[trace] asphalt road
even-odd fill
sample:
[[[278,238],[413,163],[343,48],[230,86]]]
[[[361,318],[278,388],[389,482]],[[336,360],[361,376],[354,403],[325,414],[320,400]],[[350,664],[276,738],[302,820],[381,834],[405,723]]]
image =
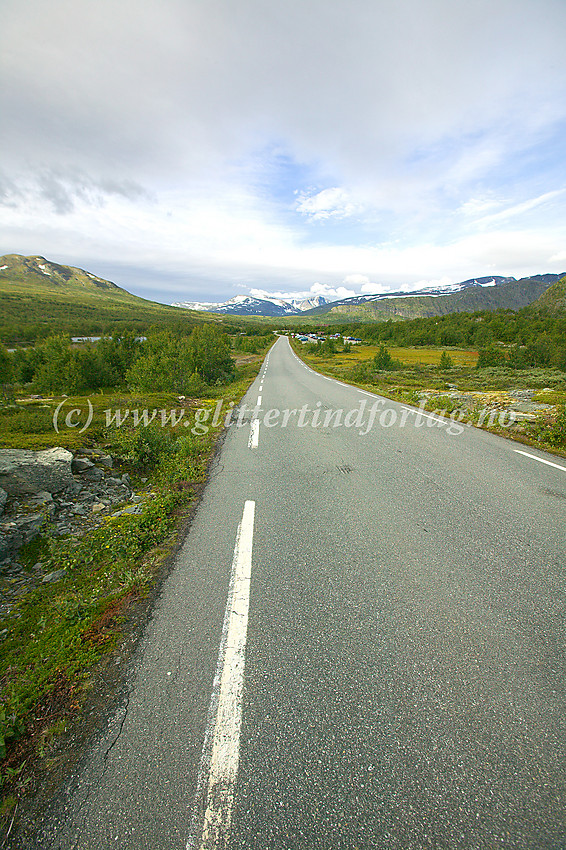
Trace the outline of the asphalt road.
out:
[[[475,429],[454,426],[317,375],[299,362],[283,337],[274,345],[265,368],[244,399],[250,409],[261,395],[261,414],[242,414],[241,427],[232,425],[175,568],[166,583],[145,638],[123,707],[95,742],[39,829],[36,848],[148,850],[225,847],[235,850],[474,848],[566,848],[564,642],[566,539],[566,461]]]

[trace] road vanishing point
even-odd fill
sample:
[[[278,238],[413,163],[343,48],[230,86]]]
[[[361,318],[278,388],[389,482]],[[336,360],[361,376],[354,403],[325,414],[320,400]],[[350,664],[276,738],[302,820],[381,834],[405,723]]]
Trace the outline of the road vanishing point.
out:
[[[566,461],[471,427],[460,426],[317,374],[298,359],[284,336],[273,345],[245,399],[239,426],[229,428],[186,539],[157,602],[128,677],[123,704],[90,744],[74,773],[37,824],[35,850],[319,850],[526,849],[566,848],[564,646]]]

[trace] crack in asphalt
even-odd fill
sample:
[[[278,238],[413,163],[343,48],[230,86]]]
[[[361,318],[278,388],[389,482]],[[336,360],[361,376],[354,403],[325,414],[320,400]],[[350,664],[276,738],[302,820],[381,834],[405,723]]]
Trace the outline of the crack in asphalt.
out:
[[[125,704],[123,707],[123,716],[121,719],[118,731],[114,739],[103,755],[104,767],[101,776],[102,777],[106,771],[107,767],[108,756],[122,734],[123,729],[128,713],[130,698],[129,693],[125,699]]]

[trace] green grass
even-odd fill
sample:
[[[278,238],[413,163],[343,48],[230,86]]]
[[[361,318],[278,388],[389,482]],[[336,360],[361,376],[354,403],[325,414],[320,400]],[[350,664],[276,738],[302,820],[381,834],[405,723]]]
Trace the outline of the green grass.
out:
[[[473,367],[477,364],[478,352],[473,350],[444,347],[387,347],[393,359],[398,360],[409,367],[433,365],[438,366],[443,350],[448,352],[455,366]],[[308,355],[309,361],[314,365],[319,364],[329,369],[343,370],[356,364],[373,359],[379,349],[379,345],[358,344],[352,346],[350,352],[345,354],[339,352],[331,357]],[[304,345],[296,344],[298,352],[304,354]]]

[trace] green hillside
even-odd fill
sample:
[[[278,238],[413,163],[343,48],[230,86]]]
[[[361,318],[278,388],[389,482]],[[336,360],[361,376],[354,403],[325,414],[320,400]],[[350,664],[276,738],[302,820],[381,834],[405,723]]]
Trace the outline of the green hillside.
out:
[[[421,318],[446,315],[450,313],[505,309],[517,310],[529,305],[541,297],[551,285],[553,276],[547,275],[540,275],[509,282],[492,287],[471,287],[462,291],[442,296],[403,296],[368,302],[357,305],[344,304],[330,307],[324,318],[342,320],[346,317],[363,321],[377,321]],[[321,318],[325,311],[317,308],[317,318]]]
[[[532,306],[535,309],[547,312],[552,312],[566,308],[566,276],[564,276],[543,293]]]
[[[51,262],[40,256],[27,257],[15,254],[0,256],[0,340],[6,344],[32,341],[46,336],[55,331],[67,332],[77,335],[108,333],[125,326],[142,331],[153,325],[180,323],[192,328],[197,322],[216,320],[210,314],[193,312],[150,301],[131,294],[115,284],[80,269]]]

